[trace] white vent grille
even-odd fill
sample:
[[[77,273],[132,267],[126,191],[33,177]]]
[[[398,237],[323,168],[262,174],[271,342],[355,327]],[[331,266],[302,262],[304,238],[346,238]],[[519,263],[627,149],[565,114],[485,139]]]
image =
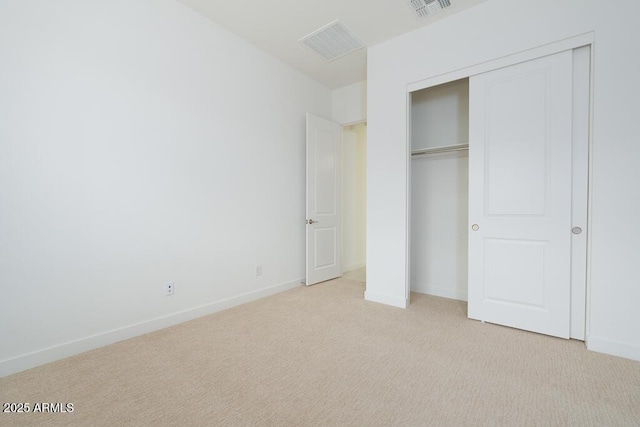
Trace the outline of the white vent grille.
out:
[[[432,15],[446,8],[451,6],[451,0],[409,0],[409,3],[418,18],[422,19]]]
[[[336,20],[300,39],[299,41],[319,54],[327,61],[332,61],[364,47],[364,44],[357,38],[353,34],[345,25]]]

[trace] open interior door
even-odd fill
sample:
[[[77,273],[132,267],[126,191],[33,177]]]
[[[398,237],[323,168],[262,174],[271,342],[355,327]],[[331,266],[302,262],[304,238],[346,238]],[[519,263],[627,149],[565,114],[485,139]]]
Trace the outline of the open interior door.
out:
[[[308,113],[306,119],[306,282],[307,286],[341,276],[341,155],[342,127],[338,124]]]

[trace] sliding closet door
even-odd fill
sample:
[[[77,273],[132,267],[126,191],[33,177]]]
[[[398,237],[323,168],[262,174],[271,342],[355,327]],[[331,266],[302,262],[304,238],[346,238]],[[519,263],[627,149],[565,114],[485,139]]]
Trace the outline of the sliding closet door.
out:
[[[469,225],[469,296],[468,314],[470,318],[566,338],[570,335],[571,204],[572,116],[572,52],[568,51],[470,77]]]

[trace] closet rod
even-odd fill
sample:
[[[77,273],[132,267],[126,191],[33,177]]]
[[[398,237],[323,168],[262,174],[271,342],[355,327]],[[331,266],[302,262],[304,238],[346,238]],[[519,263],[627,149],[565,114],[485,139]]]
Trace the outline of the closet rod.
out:
[[[459,145],[445,146],[426,149],[414,151],[410,154],[413,156],[429,154],[436,154],[450,152],[468,150],[469,144],[461,144]]]

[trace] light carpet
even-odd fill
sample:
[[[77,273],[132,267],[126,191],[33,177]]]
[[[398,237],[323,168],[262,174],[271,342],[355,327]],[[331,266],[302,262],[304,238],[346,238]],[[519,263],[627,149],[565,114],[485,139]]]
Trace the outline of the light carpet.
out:
[[[582,342],[563,340],[466,319],[465,302],[413,294],[411,306],[405,310],[363,301],[364,282],[342,278],[307,288],[301,287],[235,308],[0,379],[1,402],[58,402],[74,404],[73,413],[0,414],[0,425],[159,426],[265,425],[270,426],[406,426],[447,425],[516,426],[521,425],[640,426],[640,363],[587,351]]]

